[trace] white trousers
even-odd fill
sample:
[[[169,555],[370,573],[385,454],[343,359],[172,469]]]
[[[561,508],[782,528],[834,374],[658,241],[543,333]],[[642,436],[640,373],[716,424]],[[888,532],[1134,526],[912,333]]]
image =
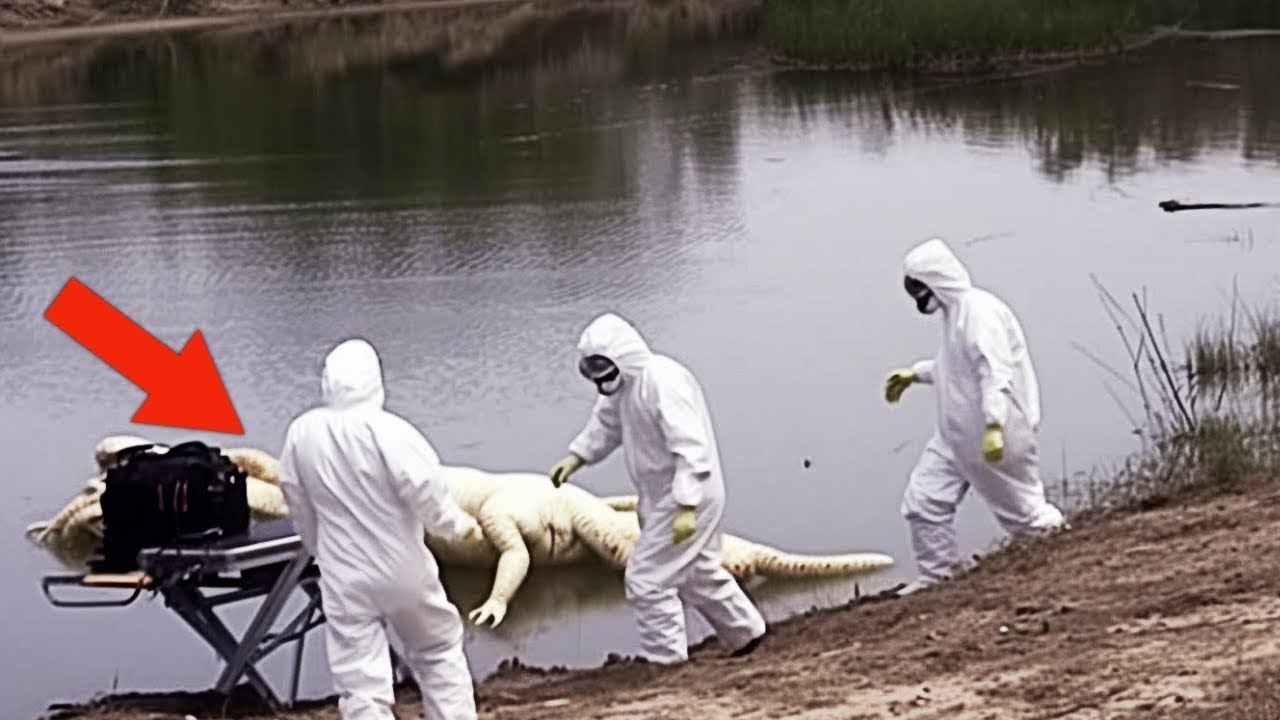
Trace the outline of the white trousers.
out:
[[[322,600],[327,621],[326,644],[332,678],[339,697],[339,709],[342,720],[394,720],[393,672],[386,629],[394,630],[403,647],[403,658],[419,687],[426,720],[474,720],[476,716],[472,677],[462,647],[462,624],[456,609],[449,603],[439,583],[418,582],[360,592],[348,587],[332,589],[322,584]]]
[[[626,569],[624,581],[626,599],[634,614],[640,638],[642,654],[650,662],[672,664],[688,660],[688,646],[684,610],[686,605],[699,613],[713,629],[720,642],[731,650],[737,650],[765,633],[766,625],[763,617],[733,577],[722,565],[720,554],[720,532],[699,533],[686,542],[697,548],[685,565],[672,565],[671,556],[676,553],[670,543],[670,530],[659,524],[665,532],[665,548],[662,534],[647,543],[643,537]]]
[[[900,509],[908,523],[919,577],[910,589],[918,589],[950,576],[959,562],[954,520],[957,508],[971,487],[984,500],[1003,529],[1011,534],[1061,527],[1066,522],[1060,510],[1047,500],[1039,472],[1038,450],[1033,434],[1024,433],[1006,433],[1005,456],[998,465],[988,465],[980,454],[980,440],[974,439],[971,447],[952,449],[936,434],[927,445],[911,474]]]

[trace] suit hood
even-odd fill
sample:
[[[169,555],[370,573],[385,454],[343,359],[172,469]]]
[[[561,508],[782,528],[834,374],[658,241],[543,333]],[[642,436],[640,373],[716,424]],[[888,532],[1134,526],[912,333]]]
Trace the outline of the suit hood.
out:
[[[906,256],[904,262],[904,274],[926,284],[938,297],[939,301],[944,305],[954,306],[962,295],[973,287],[967,270],[944,241],[935,237],[915,247]]]
[[[381,408],[384,402],[384,391],[380,360],[374,348],[364,340],[352,339],[339,344],[326,356],[322,378],[322,393],[324,401],[329,407],[342,408],[365,405]]]
[[[653,355],[645,340],[631,324],[615,314],[607,313],[593,320],[582,333],[578,344],[578,348],[583,357],[594,355],[601,355],[612,361],[624,375],[637,376]]]

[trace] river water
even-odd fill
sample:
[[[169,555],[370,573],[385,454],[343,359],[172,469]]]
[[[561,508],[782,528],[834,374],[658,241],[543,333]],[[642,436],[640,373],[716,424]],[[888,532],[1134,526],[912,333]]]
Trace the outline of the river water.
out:
[[[948,239],[979,283],[1005,296],[1026,325],[1042,385],[1044,474],[1056,498],[1077,502],[1088,478],[1138,448],[1139,398],[1088,356],[1124,369],[1127,354],[1099,299],[1095,279],[1123,301],[1144,292],[1174,345],[1228,306],[1234,281],[1246,302],[1273,302],[1280,270],[1280,211],[1161,212],[1158,201],[1280,201],[1280,42],[1255,40],[1157,50],[1135,59],[1011,82],[949,85],[880,77],[768,72],[733,31],[708,20],[684,33],[679,22],[594,13],[559,23],[533,18],[523,41],[482,42],[499,22],[474,21],[465,48],[345,20],[308,35],[286,27],[26,50],[0,57],[0,150],[22,155],[0,163],[0,424],[7,467],[0,532],[8,588],[1,593],[5,718],[34,716],[47,704],[117,690],[204,689],[217,674],[216,658],[156,600],[117,610],[57,610],[37,587],[55,562],[24,539],[21,529],[57,510],[90,474],[93,443],[118,431],[278,450],[289,419],[317,401],[319,363],[329,347],[352,335],[370,339],[385,360],[389,407],[418,425],[449,463],[544,472],[584,421],[594,390],[575,374],[574,342],[596,313],[616,310],[699,375],[715,417],[729,486],[728,530],[790,550],[817,553],[876,549],[896,556],[898,567],[858,583],[867,592],[909,577],[912,565],[898,498],[933,423],[932,392],[916,387],[893,409],[879,397],[886,372],[934,351],[937,321],[918,315],[901,288],[902,253],[932,235]],[[74,275],[175,349],[201,329],[247,429],[243,438],[129,425],[143,394],[42,318],[43,309]],[[534,664],[592,665],[637,646],[617,575],[534,573],[502,628],[468,632],[468,654],[478,677],[509,656]],[[758,589],[771,619],[850,598],[852,582]],[[971,498],[959,517],[964,553],[980,551],[1000,535],[985,507]],[[576,478],[599,494],[629,491],[619,459]],[[318,632],[308,648],[303,695],[330,693]],[[483,597],[487,575],[450,577],[450,589],[465,612]],[[461,66],[474,51],[497,42],[496,62]]]

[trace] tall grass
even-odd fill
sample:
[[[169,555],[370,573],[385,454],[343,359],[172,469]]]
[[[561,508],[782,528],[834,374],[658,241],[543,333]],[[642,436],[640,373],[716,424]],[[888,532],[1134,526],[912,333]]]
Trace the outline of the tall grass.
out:
[[[1143,449],[1100,480],[1092,480],[1088,499],[1078,503],[1085,510],[1102,510],[1155,504],[1189,490],[1230,487],[1259,475],[1280,473],[1280,394],[1275,384],[1280,380],[1280,316],[1275,311],[1242,309],[1237,292],[1233,297],[1229,319],[1197,330],[1183,348],[1181,363],[1175,363],[1164,335],[1164,319],[1151,313],[1144,298],[1132,293],[1132,309],[1098,285],[1099,295],[1129,357],[1130,386],[1144,405],[1145,419],[1135,430],[1143,439]]]
[[[1030,56],[1045,57],[1112,51],[1160,26],[1179,26],[1185,29],[1216,30],[1250,27],[1280,27],[1280,3],[1269,0],[762,0],[761,37],[765,43],[783,54],[804,60],[837,62],[888,68],[950,68],[1016,61]]]

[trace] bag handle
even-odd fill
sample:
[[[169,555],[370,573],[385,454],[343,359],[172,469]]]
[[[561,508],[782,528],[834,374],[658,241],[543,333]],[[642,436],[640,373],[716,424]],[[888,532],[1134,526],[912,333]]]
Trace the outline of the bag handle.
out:
[[[133,603],[148,586],[141,578],[138,583],[131,587],[132,593],[122,600],[64,600],[55,598],[50,589],[53,585],[83,585],[83,579],[78,577],[73,580],[71,578],[55,576],[46,576],[42,581],[42,591],[51,604],[58,607],[115,607],[126,606]]]

